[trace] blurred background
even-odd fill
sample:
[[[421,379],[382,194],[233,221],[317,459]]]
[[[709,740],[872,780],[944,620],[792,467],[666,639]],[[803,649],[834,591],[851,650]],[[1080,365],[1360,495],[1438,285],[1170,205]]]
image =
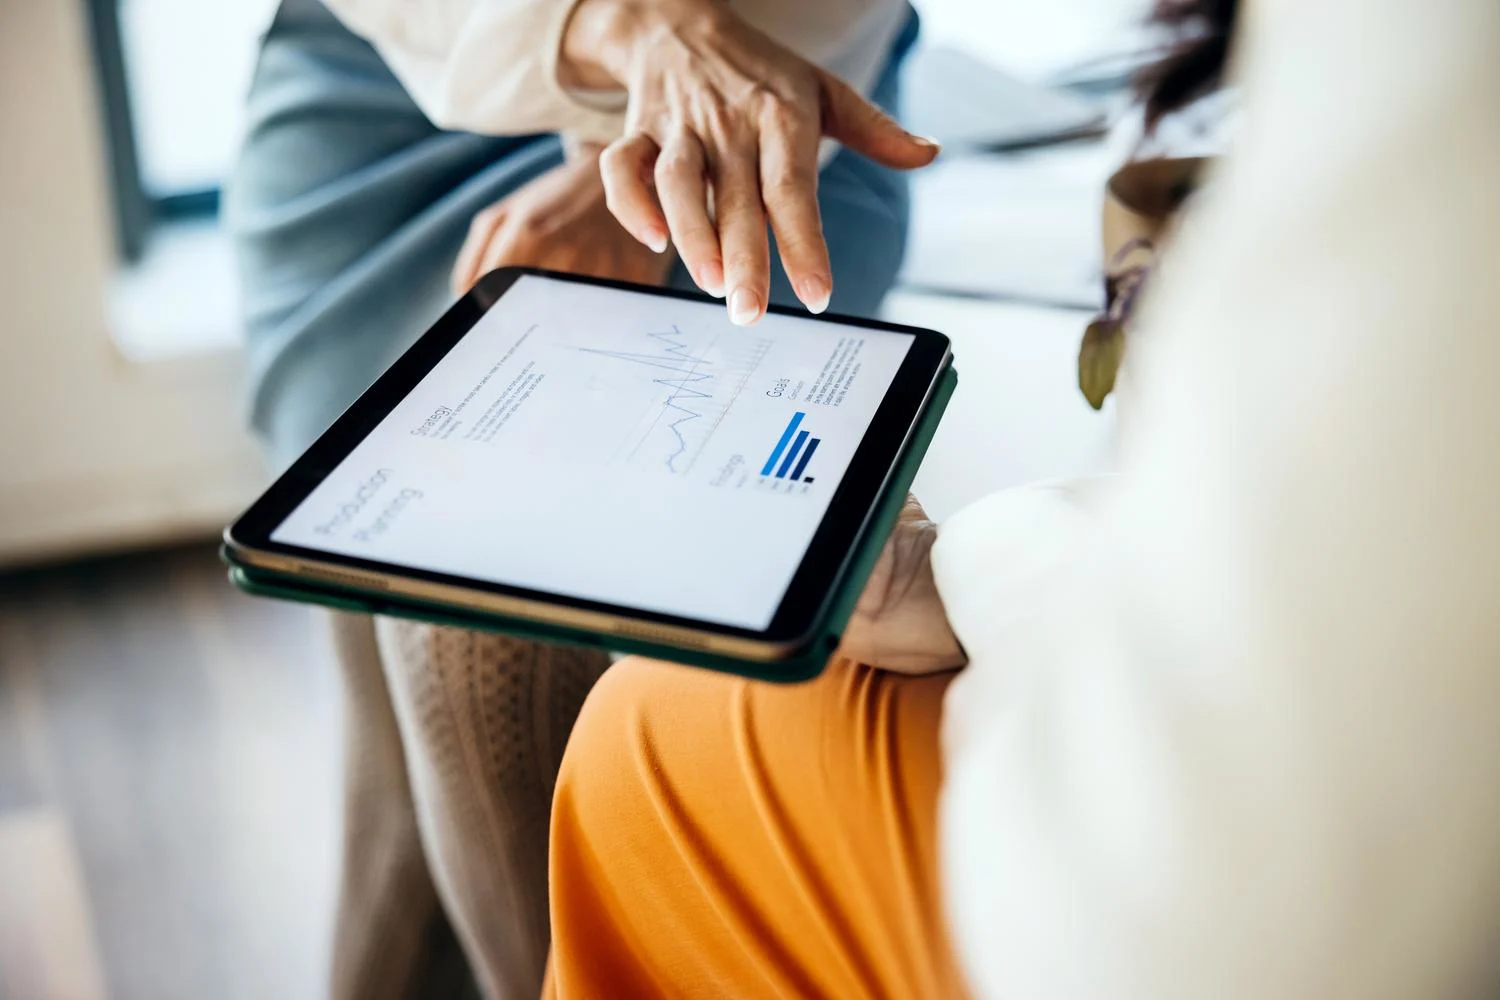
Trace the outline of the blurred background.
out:
[[[244,425],[234,264],[216,219],[220,185],[233,158],[258,37],[275,9],[268,0],[0,0],[0,866],[0,997],[156,1000],[214,997],[313,998],[323,993],[335,876],[339,758],[338,686],[316,620],[304,610],[241,598],[225,584],[213,538],[265,481],[266,469]],[[965,381],[919,481],[918,492],[939,517],[999,486],[1103,465],[1110,415],[1090,411],[1075,388],[1077,340],[1099,298],[1098,213],[1104,179],[1132,142],[1123,83],[1151,42],[1139,28],[1145,0],[921,0],[926,41],[908,76],[908,120],[948,145],[941,163],[918,180],[913,238],[903,285],[887,306],[891,317],[941,329],[953,336]]]

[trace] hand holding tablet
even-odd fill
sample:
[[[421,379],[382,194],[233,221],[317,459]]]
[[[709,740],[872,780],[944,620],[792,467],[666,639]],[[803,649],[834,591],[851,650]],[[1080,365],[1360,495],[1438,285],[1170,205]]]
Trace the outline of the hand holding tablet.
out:
[[[938,333],[880,323],[774,311],[753,329],[734,326],[711,298],[513,268],[488,275],[371,388],[227,533],[226,552],[242,585],[259,592],[657,655],[741,673],[790,680],[815,674],[837,643],[954,383],[948,341]]]

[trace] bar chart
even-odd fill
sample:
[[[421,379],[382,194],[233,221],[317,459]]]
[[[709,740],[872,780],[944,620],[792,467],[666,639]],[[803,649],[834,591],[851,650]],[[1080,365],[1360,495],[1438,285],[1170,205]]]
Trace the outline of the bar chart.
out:
[[[821,444],[821,439],[812,437],[810,431],[802,426],[807,414],[799,411],[792,416],[776,445],[761,470],[760,476],[811,484],[816,480],[807,474],[811,460]]]

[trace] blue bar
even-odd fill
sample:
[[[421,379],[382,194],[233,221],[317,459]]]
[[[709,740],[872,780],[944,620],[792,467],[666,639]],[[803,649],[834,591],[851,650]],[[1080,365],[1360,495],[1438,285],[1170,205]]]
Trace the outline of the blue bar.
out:
[[[771,475],[786,448],[793,437],[805,416],[804,412],[797,412],[791,420],[775,449],[761,471],[762,477]]]
[[[796,439],[791,449],[786,455],[785,459],[776,474],[776,478],[786,478],[790,469],[797,458],[799,452],[809,437],[809,431],[803,430],[798,432]]]
[[[791,476],[792,480],[800,480],[810,460],[820,444],[820,439],[812,439],[803,453],[801,458]]]

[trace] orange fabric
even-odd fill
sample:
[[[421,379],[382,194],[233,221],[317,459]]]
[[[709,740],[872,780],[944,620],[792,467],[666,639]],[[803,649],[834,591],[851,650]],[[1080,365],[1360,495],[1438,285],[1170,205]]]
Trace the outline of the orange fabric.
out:
[[[942,922],[936,859],[936,811],[940,780],[938,737],[942,696],[952,675],[913,678],[839,662],[813,683],[783,687],[634,658],[611,667],[588,698],[566,751],[554,801],[551,839],[552,961],[544,996],[558,1000],[647,997],[954,998],[965,996]]]

